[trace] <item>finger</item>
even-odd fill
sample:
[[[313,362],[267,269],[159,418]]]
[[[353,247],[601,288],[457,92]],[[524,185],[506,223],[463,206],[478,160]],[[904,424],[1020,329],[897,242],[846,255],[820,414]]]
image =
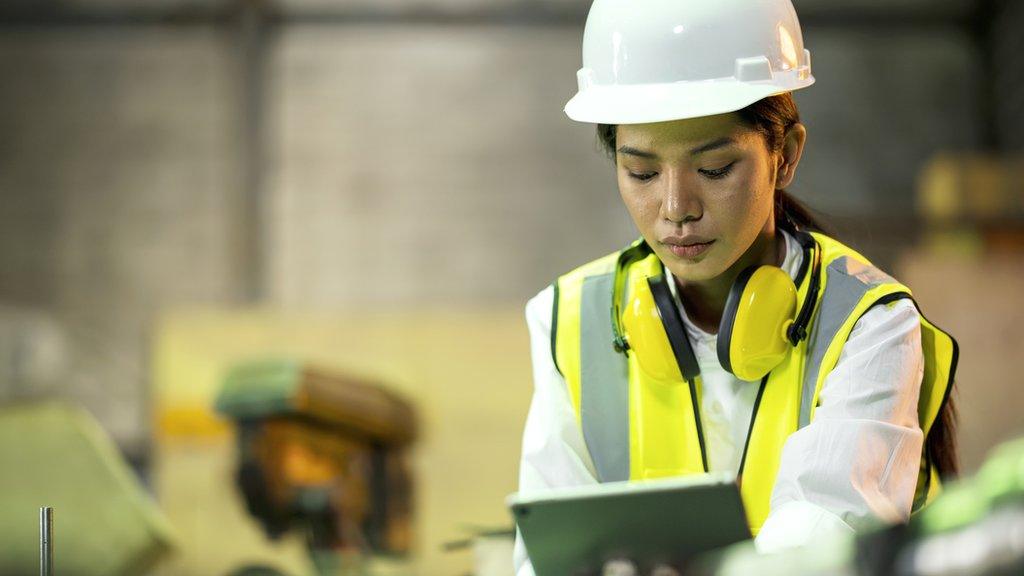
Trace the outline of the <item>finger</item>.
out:
[[[635,563],[627,559],[616,559],[614,560],[610,560],[605,563],[602,570],[602,576],[638,576],[638,571]]]
[[[680,572],[674,568],[670,566],[666,565],[658,565],[651,571],[650,576],[680,576]]]

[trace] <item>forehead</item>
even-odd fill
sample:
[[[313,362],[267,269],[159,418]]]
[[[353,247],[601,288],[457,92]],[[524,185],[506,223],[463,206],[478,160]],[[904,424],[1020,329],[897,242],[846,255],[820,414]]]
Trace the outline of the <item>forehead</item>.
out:
[[[674,121],[642,124],[618,125],[616,135],[616,146],[627,146],[654,152],[660,155],[671,155],[682,153],[712,141],[724,138],[731,138],[742,144],[748,138],[757,136],[757,132],[741,122],[739,115],[733,113]]]

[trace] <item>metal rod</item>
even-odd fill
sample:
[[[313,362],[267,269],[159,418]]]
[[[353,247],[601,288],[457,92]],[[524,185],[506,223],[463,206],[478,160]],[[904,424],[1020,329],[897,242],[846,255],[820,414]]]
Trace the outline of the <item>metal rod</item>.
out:
[[[40,510],[40,576],[53,576],[53,552],[52,548],[53,538],[52,524],[53,510],[51,507],[42,507]]]

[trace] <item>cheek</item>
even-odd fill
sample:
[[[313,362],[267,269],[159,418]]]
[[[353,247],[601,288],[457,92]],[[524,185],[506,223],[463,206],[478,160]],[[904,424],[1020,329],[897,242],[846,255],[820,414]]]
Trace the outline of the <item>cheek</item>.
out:
[[[751,226],[760,230],[768,213],[772,210],[773,192],[765,174],[761,174],[759,169],[741,174],[737,174],[736,180],[707,196],[715,198],[713,211],[716,215],[716,221],[731,231],[740,231]]]
[[[658,197],[652,190],[641,190],[631,185],[631,183],[620,177],[619,182],[619,190],[622,200],[635,223],[641,231],[653,225],[659,211],[659,202]]]

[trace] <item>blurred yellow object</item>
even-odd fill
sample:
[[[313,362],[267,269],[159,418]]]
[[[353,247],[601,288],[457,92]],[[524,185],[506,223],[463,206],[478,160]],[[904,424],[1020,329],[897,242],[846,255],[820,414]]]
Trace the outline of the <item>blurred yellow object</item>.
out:
[[[933,224],[948,223],[962,223],[966,220],[1002,220],[1010,218],[1024,218],[1024,159],[1014,157],[1004,158],[975,153],[960,154],[944,153],[936,156],[925,166],[920,177],[917,196],[917,203],[920,214]]]
[[[972,229],[953,229],[951,230],[935,230],[927,231],[924,236],[924,249],[929,253],[972,259],[976,259],[982,256],[985,250],[984,238],[976,231]]]
[[[933,159],[922,172],[918,188],[917,205],[919,213],[931,220],[944,221],[953,219],[959,211],[960,205],[960,185],[955,164],[946,157],[940,156]]]
[[[217,417],[208,406],[199,407],[164,407],[156,414],[156,431],[162,437],[221,438],[227,438],[231,430],[231,424],[223,419]]]
[[[175,549],[177,537],[163,513],[145,491],[113,443],[92,417],[82,409],[58,403],[7,406],[0,412],[0,574],[38,574],[39,552],[38,508],[43,505],[53,507],[54,527],[53,550],[56,573],[78,576],[131,576],[149,572]]]
[[[1024,156],[1003,157],[974,153],[944,153],[936,156],[925,166],[919,178],[917,194],[917,207],[926,224],[925,247],[933,253],[957,257],[980,258],[983,253],[997,253],[1018,254],[1024,253]]]

